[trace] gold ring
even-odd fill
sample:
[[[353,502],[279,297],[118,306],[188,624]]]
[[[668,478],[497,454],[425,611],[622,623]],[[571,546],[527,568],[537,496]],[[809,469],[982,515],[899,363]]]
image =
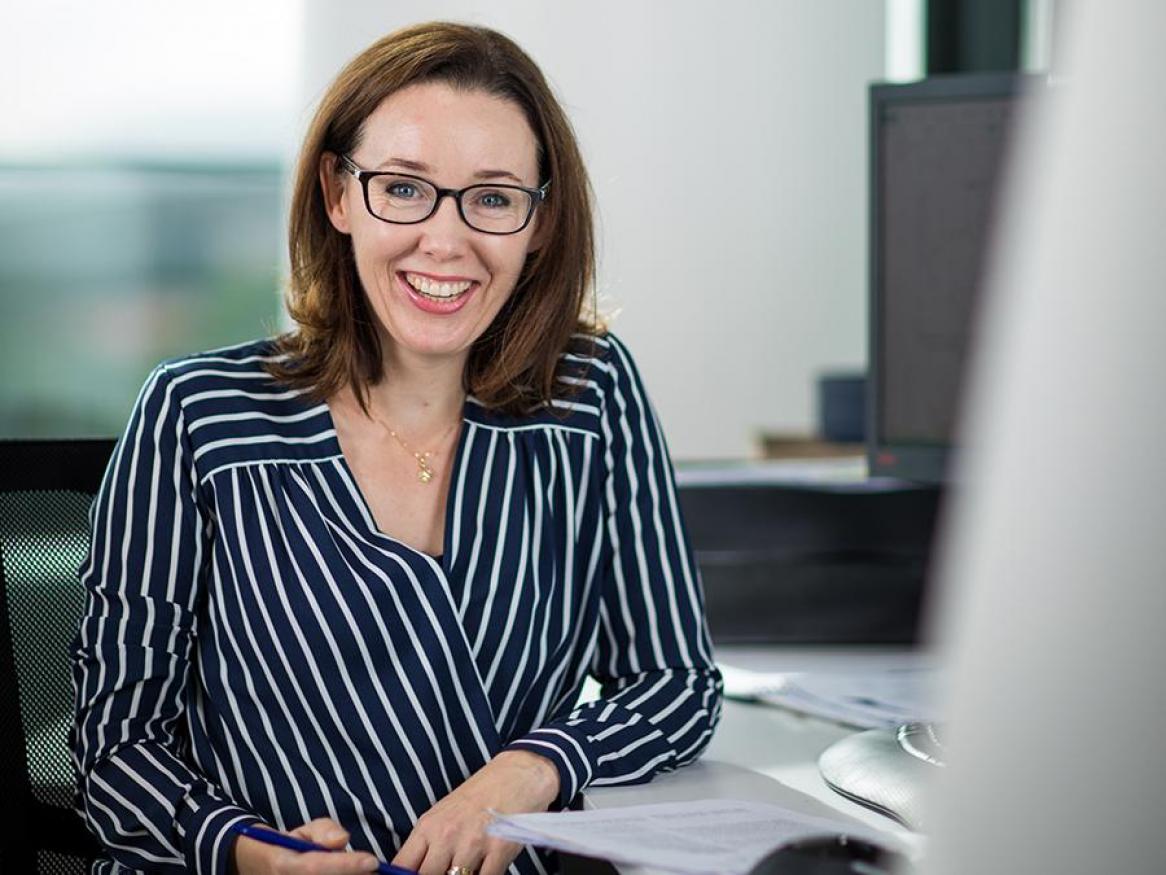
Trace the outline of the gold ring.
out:
[[[475,875],[475,870],[469,867],[461,866],[452,866],[447,870],[446,875]]]

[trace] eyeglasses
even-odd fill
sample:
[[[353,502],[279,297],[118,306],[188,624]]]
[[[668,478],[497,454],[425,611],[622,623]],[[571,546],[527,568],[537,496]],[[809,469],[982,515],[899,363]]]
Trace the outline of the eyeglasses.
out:
[[[371,215],[383,221],[396,224],[414,224],[426,221],[436,212],[443,197],[449,196],[455,200],[460,217],[470,228],[488,234],[502,235],[518,233],[527,226],[537,205],[546,199],[550,184],[549,180],[537,189],[501,184],[476,184],[459,190],[439,188],[425,178],[389,171],[371,171],[360,168],[348,155],[338,155],[340,167],[361,182],[366,207]]]

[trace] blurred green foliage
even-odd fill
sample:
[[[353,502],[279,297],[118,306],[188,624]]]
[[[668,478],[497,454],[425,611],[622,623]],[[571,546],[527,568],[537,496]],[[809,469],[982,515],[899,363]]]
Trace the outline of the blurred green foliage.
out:
[[[0,166],[0,438],[107,436],[119,434],[146,374],[159,360],[218,347],[273,333],[279,325],[283,230],[281,216],[282,175],[278,166],[198,166],[161,164],[48,167]]]

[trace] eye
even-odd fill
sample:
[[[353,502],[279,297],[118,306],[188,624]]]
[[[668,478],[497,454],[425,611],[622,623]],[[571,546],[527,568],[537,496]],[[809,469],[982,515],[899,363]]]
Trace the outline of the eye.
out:
[[[414,183],[402,180],[390,181],[385,185],[385,192],[388,196],[399,199],[412,199],[418,197],[420,193],[418,186]]]
[[[511,207],[513,203],[512,196],[503,190],[495,189],[485,189],[477,191],[474,197],[474,206],[486,209],[505,209]]]

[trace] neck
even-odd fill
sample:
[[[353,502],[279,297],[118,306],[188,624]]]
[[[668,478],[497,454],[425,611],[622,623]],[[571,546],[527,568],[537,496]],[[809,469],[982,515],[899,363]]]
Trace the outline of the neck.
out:
[[[418,437],[423,437],[445,429],[451,423],[461,418],[465,396],[463,385],[465,358],[441,359],[401,354],[386,343],[384,377],[378,384],[368,387],[368,399],[371,411],[391,424],[394,429]]]

